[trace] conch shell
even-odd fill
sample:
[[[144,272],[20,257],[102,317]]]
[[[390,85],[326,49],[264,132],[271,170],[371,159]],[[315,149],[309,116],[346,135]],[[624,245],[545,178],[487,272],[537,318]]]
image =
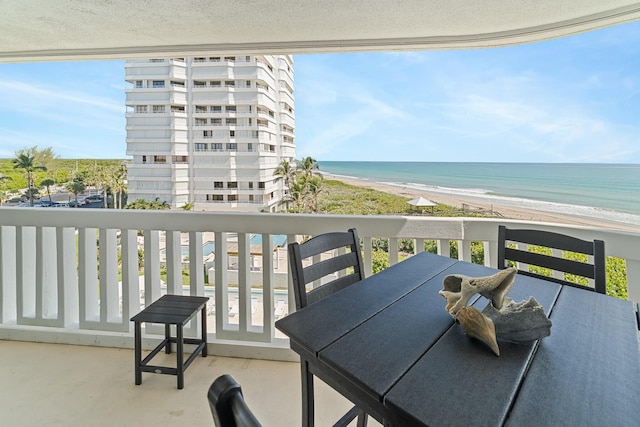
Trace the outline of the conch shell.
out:
[[[497,342],[494,324],[492,320],[473,307],[469,306],[465,306],[457,312],[455,318],[460,324],[466,335],[472,338],[474,338],[484,343],[498,356],[500,355],[500,351]]]
[[[455,317],[460,310],[465,307],[472,296],[478,293],[484,297],[491,300],[492,305],[498,310],[502,308],[504,300],[514,281],[518,269],[511,267],[490,276],[474,278],[458,274],[449,275],[444,278],[443,285],[443,290],[438,292],[447,300],[446,310]]]

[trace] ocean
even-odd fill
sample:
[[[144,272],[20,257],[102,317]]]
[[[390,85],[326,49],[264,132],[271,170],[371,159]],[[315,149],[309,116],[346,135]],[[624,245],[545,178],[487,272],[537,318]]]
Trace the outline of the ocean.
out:
[[[320,171],[333,175],[356,178],[432,192],[455,194],[473,200],[556,213],[568,214],[632,224],[640,224],[640,164],[590,164],[492,163],[406,162],[370,162],[318,161]]]

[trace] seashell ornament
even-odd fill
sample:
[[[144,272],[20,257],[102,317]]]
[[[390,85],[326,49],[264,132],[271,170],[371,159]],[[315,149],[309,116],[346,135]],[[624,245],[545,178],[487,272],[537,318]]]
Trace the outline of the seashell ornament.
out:
[[[443,281],[443,290],[438,292],[446,299],[447,303],[446,309],[451,315],[455,317],[459,310],[466,306],[470,298],[478,293],[491,301],[492,305],[498,310],[502,308],[504,300],[514,281],[517,270],[512,267],[501,271],[491,276],[473,278],[468,276],[456,274],[446,276]]]
[[[466,306],[459,310],[456,316],[456,319],[460,324],[463,330],[467,336],[474,338],[482,342],[486,345],[499,357],[500,352],[496,337],[495,328],[492,320],[473,307],[469,306]]]
[[[439,293],[446,299],[446,310],[460,325],[467,336],[479,340],[485,344],[499,357],[500,353],[497,339],[513,342],[524,342],[536,340],[550,335],[551,323],[538,302],[532,297],[527,301],[516,303],[506,296],[513,284],[517,272],[516,268],[510,267],[490,276],[473,278],[465,275],[455,274],[446,276],[443,281],[443,288]],[[477,293],[490,300],[490,304],[481,312],[473,307],[467,305],[469,301]]]

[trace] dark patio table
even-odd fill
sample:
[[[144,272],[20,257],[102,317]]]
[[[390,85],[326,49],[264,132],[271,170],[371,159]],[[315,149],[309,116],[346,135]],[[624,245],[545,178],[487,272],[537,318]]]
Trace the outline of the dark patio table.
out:
[[[632,302],[524,276],[517,275],[509,296],[517,302],[533,296],[545,309],[553,323],[550,336],[538,341],[522,344],[499,342],[501,354],[498,358],[481,343],[466,336],[445,310],[445,301],[438,293],[447,274],[482,276],[494,274],[495,269],[422,252],[363,281],[277,321],[275,326],[289,337],[291,348],[309,363],[314,374],[386,426],[467,426],[471,425],[492,426],[567,426],[640,425],[640,349],[636,316]],[[483,296],[471,301],[480,311],[488,302]]]

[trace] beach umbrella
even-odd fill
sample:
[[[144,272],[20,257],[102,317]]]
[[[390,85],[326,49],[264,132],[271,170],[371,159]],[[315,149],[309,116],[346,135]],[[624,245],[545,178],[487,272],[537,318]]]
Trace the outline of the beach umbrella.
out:
[[[431,211],[433,214],[433,208],[438,205],[430,200],[423,197],[419,197],[406,202],[413,206],[425,208],[423,207],[431,207]]]

